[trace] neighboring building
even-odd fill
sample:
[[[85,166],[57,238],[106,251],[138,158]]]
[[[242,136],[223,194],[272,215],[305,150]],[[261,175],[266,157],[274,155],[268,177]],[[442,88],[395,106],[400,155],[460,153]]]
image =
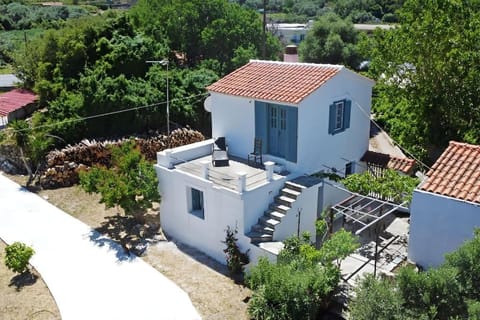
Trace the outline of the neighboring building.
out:
[[[10,90],[14,88],[21,82],[20,79],[13,74],[0,74],[0,90],[2,91],[6,91]]]
[[[293,44],[297,45],[304,40],[308,31],[311,27],[314,21],[310,21],[306,24],[296,23],[271,23],[267,24],[267,30],[280,39],[282,43],[286,45]]]
[[[273,258],[281,247],[280,241],[299,232],[308,231],[315,237],[315,221],[323,208],[344,199],[346,194],[323,184],[321,180],[306,176],[321,171],[343,174],[363,171],[362,166],[355,166],[368,149],[370,122],[369,118],[371,101],[372,81],[342,66],[264,61],[252,61],[206,88],[211,95],[205,105],[212,115],[212,138],[225,137],[228,146],[229,166],[213,167],[211,156],[214,139],[208,140],[157,153],[156,169],[159,179],[159,187],[162,198],[160,210],[162,227],[165,232],[180,241],[197,248],[224,263],[223,242],[227,226],[238,227],[238,242],[241,248],[249,251],[251,261],[255,262],[259,256],[265,255]],[[254,150],[254,140],[262,140],[262,165],[248,165],[246,159]]]
[[[279,38],[284,45],[294,44],[299,45],[305,38],[308,32],[313,25],[313,20],[311,20],[307,23],[271,23],[267,24],[267,30]],[[395,27],[395,25],[385,24],[354,24],[354,29],[361,32],[371,33],[377,29],[387,30],[391,29]]]
[[[35,94],[30,91],[21,89],[15,89],[5,93],[0,94],[0,127],[7,125],[11,121],[17,119],[22,119],[26,117],[32,113],[35,109],[36,105],[35,103],[38,98]]]
[[[472,238],[474,229],[480,226],[480,146],[452,141],[427,174],[427,178],[414,192],[410,208],[411,212],[409,250],[408,255],[410,260],[425,268],[439,266],[444,260],[444,255],[457,249],[463,242]]]
[[[395,25],[389,24],[354,24],[354,29],[355,29],[362,32],[371,33],[377,29],[385,30],[389,30],[395,27]]]

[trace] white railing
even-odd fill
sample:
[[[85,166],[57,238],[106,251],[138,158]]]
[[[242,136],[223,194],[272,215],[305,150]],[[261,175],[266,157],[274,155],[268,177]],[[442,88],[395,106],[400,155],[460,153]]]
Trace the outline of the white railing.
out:
[[[225,172],[210,166],[210,161],[206,160],[197,162],[191,160],[201,158],[211,154],[213,140],[208,140],[172,149],[167,149],[157,153],[157,161],[158,165],[171,169],[176,165],[181,164],[184,171],[199,177],[213,182],[214,184],[239,192],[247,191],[272,180],[274,163],[270,162],[265,162],[265,170],[250,174],[243,172]]]

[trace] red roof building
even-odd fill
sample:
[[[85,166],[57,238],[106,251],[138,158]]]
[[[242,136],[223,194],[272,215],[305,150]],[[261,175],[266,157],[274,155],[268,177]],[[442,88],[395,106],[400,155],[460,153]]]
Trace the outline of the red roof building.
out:
[[[304,63],[288,63],[269,61],[252,60],[247,64],[207,87],[208,91],[219,93],[261,100],[266,100],[293,104],[297,104],[332,78],[345,67],[337,65],[324,65]]]
[[[447,148],[435,163],[427,174],[428,178],[423,185],[419,189],[426,191],[476,203],[480,203],[480,146],[451,141]]]
[[[27,90],[21,89],[15,89],[5,93],[0,94],[0,117],[5,117],[9,120],[16,119],[24,116],[30,113],[33,110],[25,110],[26,107],[33,104],[38,98],[33,92]]]
[[[444,261],[445,254],[455,250],[466,241],[473,237],[475,228],[480,228],[480,146],[451,141],[446,149],[438,159],[427,174],[427,179],[414,191],[410,207],[411,214],[410,219],[410,230],[408,256],[410,260],[425,268],[440,266]]]
[[[394,156],[387,154],[376,152],[368,150],[363,156],[360,160],[369,164],[374,164],[384,168],[389,168],[401,172],[405,174],[412,174],[413,170],[415,166],[415,160],[408,158],[402,158]]]

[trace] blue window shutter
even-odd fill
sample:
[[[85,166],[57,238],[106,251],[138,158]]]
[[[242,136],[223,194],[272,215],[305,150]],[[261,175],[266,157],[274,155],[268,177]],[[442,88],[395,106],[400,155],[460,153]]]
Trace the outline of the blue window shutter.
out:
[[[331,104],[329,107],[329,124],[328,133],[333,135],[335,130],[335,110],[336,112],[335,104]]]
[[[285,155],[286,160],[293,162],[297,162],[297,142],[298,120],[298,107],[286,107],[287,113],[287,142],[286,157]]]
[[[266,103],[257,101],[255,101],[255,137],[262,139],[262,153],[267,153],[266,151],[268,141],[267,136],[267,108]],[[252,148],[253,151],[253,144]],[[253,143],[253,139],[252,142]]]
[[[350,127],[351,108],[351,100],[345,100],[344,105],[345,105],[344,110],[344,128],[342,129],[346,129]]]

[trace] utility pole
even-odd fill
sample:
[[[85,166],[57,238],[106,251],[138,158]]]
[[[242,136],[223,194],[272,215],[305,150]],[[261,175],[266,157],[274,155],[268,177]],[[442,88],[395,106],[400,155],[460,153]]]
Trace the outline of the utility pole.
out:
[[[170,124],[169,99],[169,61],[168,59],[164,59],[162,60],[152,60],[146,61],[146,63],[153,64],[158,64],[165,65],[166,67],[166,94],[167,98],[166,107],[166,111],[167,131],[167,135],[170,135]]]
[[[263,0],[263,37],[262,52],[262,56],[265,61],[266,58],[266,8],[267,0]]]

